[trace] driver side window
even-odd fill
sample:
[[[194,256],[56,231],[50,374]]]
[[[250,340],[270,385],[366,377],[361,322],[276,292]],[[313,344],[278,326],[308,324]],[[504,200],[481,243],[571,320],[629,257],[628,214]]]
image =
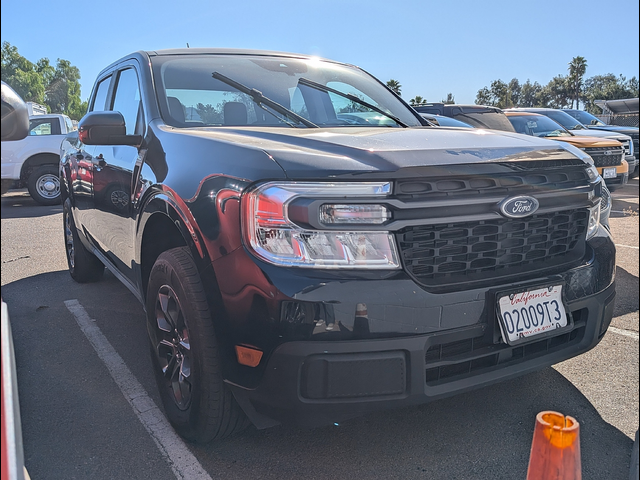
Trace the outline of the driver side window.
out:
[[[126,133],[129,135],[138,133],[138,121],[141,114],[141,99],[137,75],[133,67],[120,71],[115,89],[113,102],[112,111],[119,111],[124,117],[126,128]]]

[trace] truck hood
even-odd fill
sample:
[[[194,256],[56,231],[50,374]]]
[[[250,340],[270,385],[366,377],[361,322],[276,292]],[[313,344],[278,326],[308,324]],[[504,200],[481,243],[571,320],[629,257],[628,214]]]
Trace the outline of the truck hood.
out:
[[[615,125],[599,126],[593,126],[589,125],[588,128],[590,129],[602,131],[610,131],[629,135],[634,133],[638,135],[639,129],[638,127],[622,126]]]
[[[281,166],[289,178],[323,177],[370,172],[394,172],[406,168],[438,165],[469,164],[486,162],[538,160],[569,158],[588,158],[578,149],[560,142],[519,134],[489,130],[436,127],[398,129],[394,128],[361,128],[347,127],[330,129],[228,128],[196,128],[184,130],[180,133],[205,137],[215,141],[261,150]]]
[[[585,130],[570,130],[570,132],[576,135],[581,136],[597,137],[604,138],[615,139],[621,141],[631,141],[631,136],[627,135],[613,131],[609,131],[590,129]]]

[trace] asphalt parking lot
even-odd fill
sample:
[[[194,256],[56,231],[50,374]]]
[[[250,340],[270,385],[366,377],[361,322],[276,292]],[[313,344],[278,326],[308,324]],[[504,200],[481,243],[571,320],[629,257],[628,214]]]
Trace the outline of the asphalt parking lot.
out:
[[[110,273],[99,284],[75,284],[67,273],[63,242],[61,207],[38,207],[24,191],[14,191],[2,197],[2,299],[8,304],[16,352],[26,467],[33,479],[158,479],[189,478],[330,479],[354,477],[364,479],[525,479],[535,415],[542,410],[556,410],[576,418],[581,426],[582,473],[584,479],[627,479],[634,435],[639,426],[638,403],[638,307],[638,179],[634,179],[615,193],[610,224],[617,249],[617,296],[613,324],[601,343],[590,352],[524,377],[426,405],[370,415],[338,425],[313,429],[280,427],[264,430],[249,429],[224,441],[204,446],[186,445],[166,429],[156,415],[160,403],[150,365],[144,315],[135,297]]]

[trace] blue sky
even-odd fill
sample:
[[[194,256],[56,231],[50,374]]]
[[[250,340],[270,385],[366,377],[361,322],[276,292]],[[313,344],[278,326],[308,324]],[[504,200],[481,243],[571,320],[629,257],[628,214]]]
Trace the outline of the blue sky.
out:
[[[457,103],[473,103],[478,90],[496,79],[547,82],[557,74],[567,74],[567,64],[577,55],[585,57],[588,65],[586,77],[610,73],[627,77],[639,76],[639,0],[554,0],[521,1],[515,0],[399,0],[395,1],[363,0],[275,0],[271,2],[252,0],[230,2],[195,0],[169,1],[101,1],[1,0],[1,40],[17,47],[20,54],[34,62],[46,56],[54,66],[58,58],[68,60],[81,71],[82,101],[88,98],[95,77],[102,68],[131,51],[189,47],[222,47],[275,50],[316,55],[360,66],[384,82],[394,79],[400,82],[405,101],[419,95],[430,101],[440,101],[452,92]]]

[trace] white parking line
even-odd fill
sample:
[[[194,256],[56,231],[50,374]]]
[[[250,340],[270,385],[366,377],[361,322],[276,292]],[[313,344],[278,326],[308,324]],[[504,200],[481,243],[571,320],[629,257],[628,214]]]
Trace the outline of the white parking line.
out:
[[[639,333],[634,331],[627,330],[614,327],[609,327],[607,330],[620,335],[626,336],[636,339],[634,340],[639,340]]]
[[[633,246],[621,244],[615,244],[616,247],[622,247],[626,248],[639,249],[639,247],[637,246]]]
[[[90,318],[86,311],[76,299],[64,301],[65,305],[74,316],[79,326],[105,365],[124,396],[168,463],[177,479],[211,480],[211,478],[168,422],[166,418],[128,368],[122,359],[99,329],[94,320]]]

